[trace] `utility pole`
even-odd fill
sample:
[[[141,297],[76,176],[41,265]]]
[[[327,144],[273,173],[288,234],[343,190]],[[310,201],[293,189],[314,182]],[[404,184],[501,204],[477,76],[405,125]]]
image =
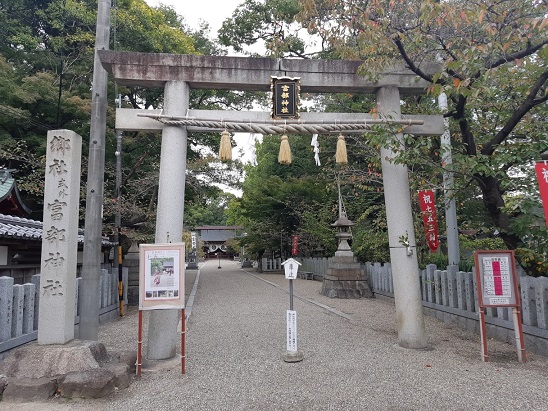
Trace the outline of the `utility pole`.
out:
[[[450,170],[452,163],[451,143],[448,119],[444,118],[444,125],[445,131],[441,138],[442,158],[442,163],[445,170],[443,174],[443,178],[445,205],[446,226],[448,253],[448,262],[449,266],[454,265],[458,267],[460,260],[460,256],[458,230],[456,212],[456,202],[454,196],[453,187],[454,183],[453,176],[453,172]],[[447,97],[445,93],[441,93],[438,98],[438,107],[445,113],[448,107],[447,102]]]
[[[116,205],[117,207],[115,217],[115,237],[116,249],[114,263],[114,267],[118,272],[118,284],[119,308],[120,316],[124,316],[123,284],[122,257],[121,221],[121,206],[122,196],[121,192],[122,174],[122,131],[116,130],[116,185],[115,189],[116,197]],[[116,98],[118,108],[121,108],[121,94]]]
[[[109,50],[111,0],[98,0],[98,6],[92,92],[92,103],[89,148],[85,223],[85,230],[82,277],[80,288],[80,329],[79,339],[98,341],[99,317],[99,290],[101,266],[102,211],[104,192],[104,176],[107,94],[107,86],[108,78],[106,70],[102,67],[97,50]]]

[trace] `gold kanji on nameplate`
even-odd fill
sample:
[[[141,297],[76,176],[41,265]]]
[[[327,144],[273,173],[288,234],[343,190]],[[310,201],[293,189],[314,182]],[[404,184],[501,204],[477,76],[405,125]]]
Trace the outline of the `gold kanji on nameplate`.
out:
[[[279,77],[271,76],[272,105],[273,105],[271,117],[274,119],[299,119],[299,114],[300,86],[300,78]]]

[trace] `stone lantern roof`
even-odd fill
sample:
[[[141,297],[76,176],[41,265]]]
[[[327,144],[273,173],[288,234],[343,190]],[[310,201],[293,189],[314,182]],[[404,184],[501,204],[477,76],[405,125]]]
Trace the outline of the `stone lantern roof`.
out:
[[[350,227],[355,225],[352,221],[348,219],[345,212],[342,212],[338,219],[337,219],[335,223],[331,224],[332,227]]]

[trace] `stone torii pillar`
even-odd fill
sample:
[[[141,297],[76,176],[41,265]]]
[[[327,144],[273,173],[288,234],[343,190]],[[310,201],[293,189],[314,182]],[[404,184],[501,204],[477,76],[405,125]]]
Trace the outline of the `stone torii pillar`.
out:
[[[162,135],[157,213],[155,237],[155,243],[181,242],[183,231],[184,202],[187,148],[187,127],[164,125]],[[150,314],[148,335],[147,356],[148,360],[159,360],[171,358],[175,356],[178,343],[177,327],[181,310],[153,310]],[[189,85],[183,81],[170,81],[165,84],[164,93],[164,111],[165,115],[182,116],[186,115],[189,104]]]
[[[396,312],[396,324],[398,335],[398,344],[403,347],[417,349],[427,348],[427,343],[421,299],[415,236],[414,232],[410,192],[407,166],[390,162],[395,155],[391,150],[381,147],[381,159],[389,241],[393,278],[394,296]],[[377,93],[377,102],[380,114],[395,121],[401,119],[400,95],[397,87],[382,87]],[[397,133],[393,138],[401,143],[403,137],[403,133]]]

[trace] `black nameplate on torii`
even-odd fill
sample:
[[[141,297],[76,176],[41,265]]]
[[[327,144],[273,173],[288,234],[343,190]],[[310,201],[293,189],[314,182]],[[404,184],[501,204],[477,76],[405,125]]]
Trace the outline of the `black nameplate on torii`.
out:
[[[299,119],[300,82],[300,78],[279,77],[271,76],[271,85],[273,109],[272,110],[272,119]]]

